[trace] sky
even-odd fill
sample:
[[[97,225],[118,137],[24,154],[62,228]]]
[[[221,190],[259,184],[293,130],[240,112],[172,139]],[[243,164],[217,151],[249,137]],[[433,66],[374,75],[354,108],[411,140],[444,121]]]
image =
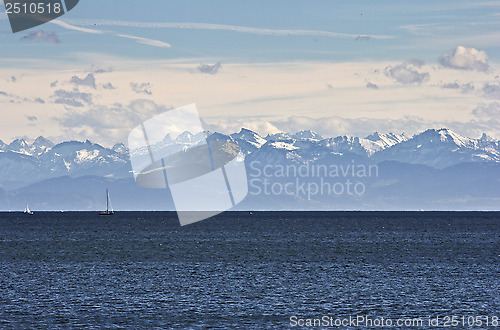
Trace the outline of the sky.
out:
[[[206,129],[226,133],[238,132],[243,127],[264,134],[313,130],[325,136],[347,135],[364,137],[376,131],[415,134],[429,128],[446,127],[466,136],[478,138],[483,132],[500,140],[500,1],[320,1],[316,0],[245,1],[85,0],[59,19],[19,33],[12,33],[3,5],[0,15],[0,94],[1,122],[0,139],[7,143],[18,137],[33,139],[42,135],[56,142],[87,139],[107,146],[126,141],[128,133],[143,121],[172,108],[195,103]]]

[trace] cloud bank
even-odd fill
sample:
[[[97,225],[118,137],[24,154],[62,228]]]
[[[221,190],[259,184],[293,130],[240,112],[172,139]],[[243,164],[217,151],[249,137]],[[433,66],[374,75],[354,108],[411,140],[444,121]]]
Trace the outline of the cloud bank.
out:
[[[71,136],[77,135],[81,139],[87,139],[91,136],[97,136],[108,141],[126,141],[131,129],[145,120],[171,109],[167,107],[159,105],[152,101],[139,99],[126,104],[116,103],[110,106],[98,105],[94,105],[87,109],[68,109],[62,117],[54,119],[60,123]]]

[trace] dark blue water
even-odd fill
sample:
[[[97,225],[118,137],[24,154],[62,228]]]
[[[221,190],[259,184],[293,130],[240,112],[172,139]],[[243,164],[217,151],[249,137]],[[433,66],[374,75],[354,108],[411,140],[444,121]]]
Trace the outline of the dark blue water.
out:
[[[362,315],[371,317],[404,318],[454,315],[459,316],[500,316],[500,213],[430,212],[275,212],[229,213],[185,227],[180,227],[174,213],[129,213],[102,218],[93,213],[37,213],[32,216],[9,213],[0,214],[0,327],[15,328],[152,328],[282,328],[290,326],[290,317],[317,318],[327,315],[336,318]]]

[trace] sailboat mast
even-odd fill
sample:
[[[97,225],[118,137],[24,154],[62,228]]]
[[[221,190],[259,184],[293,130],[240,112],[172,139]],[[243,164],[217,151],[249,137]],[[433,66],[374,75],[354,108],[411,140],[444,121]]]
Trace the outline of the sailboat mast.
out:
[[[106,190],[106,212],[110,211],[109,210],[109,193],[107,188]]]

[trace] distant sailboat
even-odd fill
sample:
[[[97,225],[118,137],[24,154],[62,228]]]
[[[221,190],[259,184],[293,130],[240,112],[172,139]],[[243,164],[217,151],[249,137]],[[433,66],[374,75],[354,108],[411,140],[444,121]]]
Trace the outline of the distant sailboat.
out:
[[[28,202],[24,210],[25,215],[26,214],[32,215],[34,214],[33,211],[30,210]]]
[[[103,211],[99,212],[99,215],[113,215],[114,213],[114,212],[111,206],[110,208],[110,202],[108,189],[106,189],[106,211]]]

